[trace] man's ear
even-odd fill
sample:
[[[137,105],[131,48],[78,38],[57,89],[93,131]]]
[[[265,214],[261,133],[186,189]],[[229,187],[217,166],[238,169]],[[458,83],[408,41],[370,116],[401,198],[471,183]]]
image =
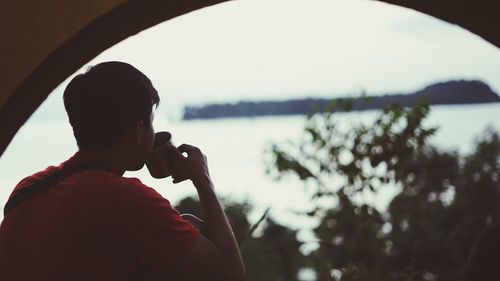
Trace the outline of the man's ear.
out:
[[[143,120],[142,120],[135,122],[130,131],[132,139],[137,143],[140,144],[142,143],[145,132],[145,125]]]

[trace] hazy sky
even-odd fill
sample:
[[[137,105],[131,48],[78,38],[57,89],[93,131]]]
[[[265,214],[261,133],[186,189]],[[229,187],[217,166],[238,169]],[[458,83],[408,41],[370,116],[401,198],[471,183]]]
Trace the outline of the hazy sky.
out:
[[[500,50],[470,32],[415,11],[370,0],[346,0],[342,1],[324,0],[239,0],[210,7],[170,20],[138,34],[109,49],[93,60],[90,64],[108,60],[120,60],[130,62],[149,76],[161,94],[164,109],[180,108],[184,104],[266,99],[283,99],[291,97],[357,95],[363,90],[370,94],[413,91],[437,81],[453,79],[482,79],[500,93]],[[61,105],[59,98],[52,98],[55,104]]]

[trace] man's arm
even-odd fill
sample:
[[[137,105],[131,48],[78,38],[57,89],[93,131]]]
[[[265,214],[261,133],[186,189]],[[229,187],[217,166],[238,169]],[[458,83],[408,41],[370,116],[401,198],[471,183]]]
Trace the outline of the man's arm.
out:
[[[189,280],[245,280],[245,271],[244,266],[238,246],[230,225],[221,205],[216,196],[213,185],[209,173],[206,158],[198,148],[185,144],[178,147],[180,152],[187,154],[187,158],[179,154],[178,161],[184,175],[188,177],[193,183],[198,193],[202,211],[206,236],[201,236],[187,255],[179,264],[177,274]],[[174,183],[177,182],[174,174]]]

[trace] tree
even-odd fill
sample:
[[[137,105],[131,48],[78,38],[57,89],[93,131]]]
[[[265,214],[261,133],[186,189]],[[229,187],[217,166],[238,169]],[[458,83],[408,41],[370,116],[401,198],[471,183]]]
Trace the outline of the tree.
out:
[[[396,104],[386,108],[370,123],[360,123],[343,130],[337,119],[336,108],[350,106],[336,103],[328,113],[318,113],[307,116],[303,139],[283,144],[273,144],[268,149],[272,157],[268,166],[269,173],[278,179],[287,175],[295,175],[313,189],[312,200],[315,208],[307,214],[320,219],[320,224],[314,231],[320,242],[320,247],[309,256],[319,280],[456,280],[474,238],[486,225],[500,222],[500,143],[498,133],[490,129],[477,143],[475,152],[467,156],[440,150],[428,143],[428,138],[437,130],[423,125],[423,121],[429,113],[429,106],[422,104],[406,109]],[[391,202],[387,210],[380,213],[368,203],[357,200],[358,195],[365,192],[377,192],[389,185],[399,186],[401,191]]]

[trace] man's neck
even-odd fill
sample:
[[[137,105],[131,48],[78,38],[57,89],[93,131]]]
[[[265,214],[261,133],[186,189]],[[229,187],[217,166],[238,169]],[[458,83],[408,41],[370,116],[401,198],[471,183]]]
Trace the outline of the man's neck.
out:
[[[113,173],[117,175],[122,176],[127,169],[123,167],[124,159],[122,159],[122,153],[119,153],[112,150],[96,151],[80,150],[79,152],[91,161],[95,161],[105,166],[109,170]]]

